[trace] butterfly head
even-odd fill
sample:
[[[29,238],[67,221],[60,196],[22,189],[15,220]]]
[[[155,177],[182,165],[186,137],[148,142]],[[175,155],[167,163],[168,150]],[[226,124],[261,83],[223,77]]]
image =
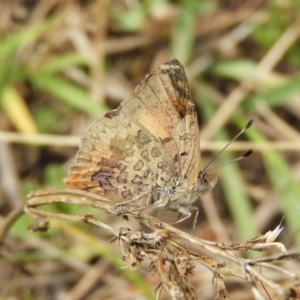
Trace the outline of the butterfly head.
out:
[[[200,194],[200,195],[204,195],[213,189],[216,184],[218,180],[218,175],[212,176],[207,173],[211,171],[233,162],[236,162],[245,158],[251,155],[253,151],[252,149],[249,150],[241,156],[230,161],[223,163],[220,164],[214,167],[210,168],[209,167],[213,161],[215,161],[218,156],[234,141],[253,124],[253,119],[252,119],[250,120],[249,120],[245,127],[232,139],[226,146],[213,157],[199,174],[197,180],[197,189]]]
[[[203,195],[207,194],[209,192],[213,189],[216,184],[218,180],[218,174],[213,176],[210,175],[205,172],[201,171],[198,176],[197,183],[197,189],[200,194]]]

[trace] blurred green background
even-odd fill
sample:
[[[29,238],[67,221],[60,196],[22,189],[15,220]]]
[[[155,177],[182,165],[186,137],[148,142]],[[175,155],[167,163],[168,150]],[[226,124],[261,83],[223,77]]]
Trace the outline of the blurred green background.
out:
[[[15,0],[0,2],[0,210],[2,218],[23,202],[28,192],[40,189],[56,189],[64,187],[62,181],[75,154],[79,139],[91,122],[119,104],[145,76],[172,57],[178,58],[185,67],[189,79],[193,101],[197,107],[201,132],[203,166],[221,146],[220,141],[229,141],[252,117],[255,124],[235,143],[218,158],[217,164],[236,158],[250,148],[254,148],[254,154],[240,163],[234,163],[219,169],[219,182],[213,193],[199,202],[200,214],[196,230],[197,237],[228,243],[249,239],[257,234],[275,228],[283,217],[284,230],[279,239],[290,249],[295,251],[299,247],[300,209],[300,72],[300,1],[216,1],[212,0],[172,1],[161,0],[143,1],[104,1]],[[13,296],[17,299],[58,299],[61,293],[72,299],[154,299],[154,290],[158,279],[147,274],[122,269],[117,246],[108,245],[109,235],[85,224],[76,224],[52,220],[49,233],[38,234],[27,231],[27,226],[33,222],[27,217],[22,217],[13,227],[7,239],[4,252],[9,260],[2,260],[0,266],[0,286],[4,299]],[[88,290],[76,295],[76,284],[94,265],[103,271]],[[89,209],[56,205],[52,210],[73,214],[89,214]],[[203,299],[212,299],[213,295],[200,275],[196,279],[199,291],[206,291]],[[117,229],[121,221],[101,213],[101,217]],[[232,285],[232,299],[241,299],[239,292],[246,287]],[[191,227],[191,221],[178,226],[187,232]],[[245,299],[251,299],[251,295],[245,292]],[[123,287],[119,290],[114,290],[117,284]]]

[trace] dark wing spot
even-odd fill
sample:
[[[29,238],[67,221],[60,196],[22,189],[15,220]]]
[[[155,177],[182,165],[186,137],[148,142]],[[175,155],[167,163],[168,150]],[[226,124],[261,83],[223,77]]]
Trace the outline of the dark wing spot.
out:
[[[165,171],[167,166],[165,165],[167,164],[162,161],[161,161],[157,163],[157,167],[162,170]]]
[[[174,159],[175,162],[177,163],[179,160],[179,155],[177,154],[175,154]]]
[[[118,115],[119,113],[119,107],[116,109],[106,113],[105,115],[104,113],[104,117],[112,119],[110,118],[112,118]]]
[[[162,144],[166,144],[166,143],[171,141],[172,139],[172,137],[168,137],[163,139],[160,138],[160,140]]]
[[[160,156],[161,156],[161,154],[158,148],[157,147],[153,147],[151,150],[151,154],[153,158],[154,157],[156,158]]]
[[[148,169],[144,172],[143,176],[144,178],[148,178],[149,174],[150,176],[151,171],[152,170]]]
[[[139,130],[136,137],[135,138],[137,144],[139,148],[143,148],[145,145],[151,141],[147,134],[141,130]]]
[[[118,169],[121,173],[122,172],[126,169],[126,166],[125,165],[120,163],[118,167]]]
[[[147,150],[143,150],[141,153],[142,158],[146,159],[146,157],[147,159],[149,155],[149,151]]]
[[[117,177],[117,181],[121,183],[126,183],[128,182],[127,178],[128,174],[128,172],[121,172],[119,176]]]
[[[185,140],[183,141],[187,140],[191,140],[191,134],[187,133],[182,135],[178,138],[181,140]]]
[[[139,171],[144,167],[144,163],[143,160],[138,160],[136,164],[135,164],[133,168],[134,168],[135,171]]]
[[[114,172],[113,170],[109,168],[103,167],[97,172],[93,175],[92,175],[91,179],[92,181],[96,181],[98,182],[100,187],[104,190],[104,193],[108,195],[117,194],[118,192],[118,188],[113,185],[110,180],[110,179],[114,177]]]
[[[139,185],[143,183],[142,178],[140,176],[136,175],[135,176],[132,182],[132,183],[137,184]]]
[[[121,193],[123,197],[123,198],[127,200],[132,198],[133,196],[133,195],[130,190],[125,190],[127,191],[124,191]]]
[[[102,158],[100,162],[99,162],[96,164],[100,167],[105,167],[113,169],[118,167],[119,165],[119,163],[115,161],[105,158]]]

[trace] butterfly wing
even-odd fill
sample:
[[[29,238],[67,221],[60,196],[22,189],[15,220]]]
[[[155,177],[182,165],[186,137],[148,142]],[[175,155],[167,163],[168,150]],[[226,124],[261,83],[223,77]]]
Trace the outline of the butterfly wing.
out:
[[[190,184],[196,181],[200,166],[199,132],[195,107],[189,100],[190,96],[187,79],[183,67],[176,59],[172,59],[148,76],[143,81],[128,98],[124,100],[118,108],[108,113],[103,117],[97,120],[89,127],[82,140],[76,158],[75,165],[71,167],[64,181],[66,185],[74,188],[88,190],[109,198],[117,202],[136,198],[150,193],[153,187],[173,185],[175,178]]]
[[[163,105],[171,103],[171,107],[167,107],[164,113],[169,111],[174,125],[171,130],[171,134],[174,139],[176,146],[176,152],[173,158],[173,162],[179,175],[180,180],[185,187],[188,188],[196,182],[199,173],[201,169],[200,138],[199,128],[196,109],[194,104],[189,100],[191,99],[189,85],[186,74],[183,67],[179,61],[174,58],[160,67],[159,72],[161,84],[158,83],[158,79],[153,85],[153,89],[157,88],[157,94],[161,95],[160,98],[166,98],[162,103]]]

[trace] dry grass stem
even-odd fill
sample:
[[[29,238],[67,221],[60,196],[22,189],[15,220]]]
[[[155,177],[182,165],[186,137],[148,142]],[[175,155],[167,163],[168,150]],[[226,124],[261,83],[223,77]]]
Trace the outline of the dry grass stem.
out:
[[[80,137],[74,136],[53,135],[43,134],[23,134],[12,132],[0,132],[0,141],[11,143],[25,144],[32,145],[47,145],[51,146],[72,147],[78,147]],[[236,141],[225,151],[246,151],[252,149],[255,151],[265,151],[269,150],[282,151],[299,151],[300,145],[300,141],[281,141],[251,142],[242,142]],[[202,151],[218,151],[228,144],[228,141],[209,141],[201,140],[201,147]]]
[[[286,122],[279,117],[278,116],[278,115],[274,113],[266,103],[261,101],[257,101],[256,103],[256,107],[258,112],[264,120],[277,131],[280,135],[286,139],[294,142],[295,141],[300,140],[300,135],[299,131],[295,129]]]
[[[280,225],[273,230],[244,242],[226,245],[221,242],[213,242],[197,238],[155,218],[129,205],[119,206],[109,200],[92,193],[80,190],[60,190],[54,192],[42,191],[36,192],[28,196],[24,210],[38,222],[38,226],[31,226],[32,230],[44,230],[48,228],[47,217],[52,217],[90,223],[109,231],[114,237],[110,240],[119,244],[123,255],[123,260],[127,262],[130,268],[134,270],[139,269],[143,261],[148,261],[150,274],[158,272],[161,279],[161,283],[157,290],[157,298],[161,295],[163,290],[169,295],[170,299],[197,299],[191,280],[196,263],[200,263],[212,272],[213,283],[215,287],[215,299],[229,299],[224,279],[226,277],[234,276],[236,271],[231,265],[238,265],[241,274],[248,283],[256,299],[264,299],[258,283],[272,290],[284,299],[293,294],[292,286],[299,280],[299,275],[276,265],[286,260],[299,260],[299,254],[287,254],[284,244],[274,242],[281,230]],[[153,231],[146,233],[142,231],[133,231],[129,228],[114,228],[96,219],[91,215],[84,216],[60,214],[42,210],[37,207],[53,203],[65,203],[89,206],[128,218],[133,218]],[[281,256],[256,259],[248,259],[241,256],[241,252],[272,250],[281,251]],[[288,277],[290,281],[290,288],[283,288],[267,276],[263,270],[270,270],[279,274],[283,277]],[[204,251],[205,255],[192,253],[189,249],[189,244],[193,244],[193,249],[198,248],[200,253]]]

